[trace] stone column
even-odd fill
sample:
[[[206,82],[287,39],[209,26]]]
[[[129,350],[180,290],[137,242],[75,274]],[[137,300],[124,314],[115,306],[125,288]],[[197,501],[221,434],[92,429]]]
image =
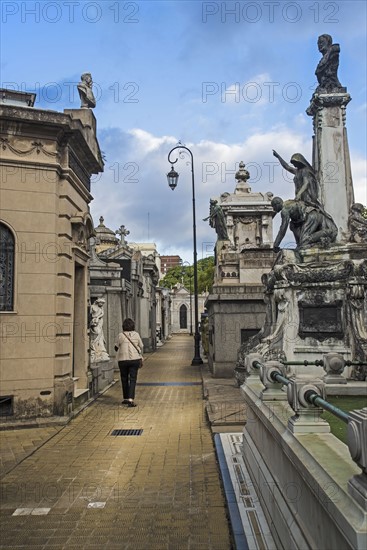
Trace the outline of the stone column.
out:
[[[318,175],[321,191],[320,199],[325,209],[332,217],[338,228],[338,234],[337,241],[346,241],[348,236],[348,218],[351,206],[354,202],[354,196],[347,133],[345,125],[346,115],[346,107],[351,98],[344,87],[343,92],[319,93],[314,93],[309,107],[306,111],[308,115],[313,117],[314,130],[313,143],[313,165]]]

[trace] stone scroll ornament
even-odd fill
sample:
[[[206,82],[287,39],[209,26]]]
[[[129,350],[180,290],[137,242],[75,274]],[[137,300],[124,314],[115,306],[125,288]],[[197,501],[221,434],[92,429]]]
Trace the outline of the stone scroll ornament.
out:
[[[90,73],[83,73],[81,76],[81,82],[77,86],[81,102],[81,108],[96,108],[96,100],[92,88],[93,84],[92,77]]]
[[[106,349],[105,344],[103,329],[103,320],[104,312],[103,307],[105,300],[100,298],[95,301],[91,307],[90,336],[91,340],[90,344],[91,354],[91,362],[94,363],[101,361],[106,361],[110,359]]]

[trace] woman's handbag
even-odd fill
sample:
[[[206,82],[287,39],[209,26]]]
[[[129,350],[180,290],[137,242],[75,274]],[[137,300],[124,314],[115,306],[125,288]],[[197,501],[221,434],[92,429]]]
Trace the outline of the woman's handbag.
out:
[[[141,354],[141,352],[137,347],[125,333],[123,331],[123,334],[129,341],[137,351],[139,354],[140,355],[139,366],[138,368],[140,369],[143,365],[144,358],[143,357]]]

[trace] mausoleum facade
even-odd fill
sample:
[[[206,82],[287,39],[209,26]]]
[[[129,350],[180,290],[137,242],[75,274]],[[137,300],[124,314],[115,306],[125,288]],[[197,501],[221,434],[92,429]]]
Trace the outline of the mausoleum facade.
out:
[[[68,109],[63,112],[50,111],[33,108],[34,94],[3,90],[0,108],[1,172],[1,243],[4,247],[1,258],[0,312],[1,334],[1,391],[2,413],[10,418],[27,418],[39,416],[64,415],[71,411],[80,393],[88,392],[89,339],[87,334],[89,237],[93,234],[93,224],[88,205],[92,199],[90,185],[91,175],[103,171],[103,162],[96,135],[96,119],[90,109]]]

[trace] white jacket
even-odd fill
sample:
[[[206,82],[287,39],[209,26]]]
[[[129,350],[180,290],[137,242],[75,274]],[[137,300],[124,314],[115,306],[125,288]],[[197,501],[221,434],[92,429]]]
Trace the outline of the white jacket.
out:
[[[118,347],[117,356],[116,354],[117,361],[131,360],[135,360],[141,358],[143,353],[143,343],[139,334],[135,331],[127,331],[126,334],[130,338],[131,342],[129,341],[124,332],[120,333],[118,336],[118,341],[115,345]],[[138,348],[139,352],[135,348],[132,343]]]

